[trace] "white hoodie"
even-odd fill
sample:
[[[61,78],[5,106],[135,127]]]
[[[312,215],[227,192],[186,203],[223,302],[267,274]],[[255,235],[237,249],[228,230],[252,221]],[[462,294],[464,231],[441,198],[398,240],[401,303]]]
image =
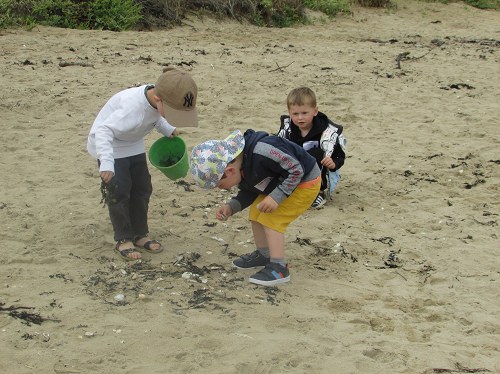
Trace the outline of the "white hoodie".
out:
[[[114,171],[114,159],[137,155],[145,152],[144,137],[151,132],[153,128],[165,136],[170,136],[176,128],[168,123],[148,101],[145,94],[147,88],[152,85],[143,85],[143,86],[126,89],[111,97],[98,114],[89,133],[87,147],[88,152],[95,158],[100,160],[100,171]]]

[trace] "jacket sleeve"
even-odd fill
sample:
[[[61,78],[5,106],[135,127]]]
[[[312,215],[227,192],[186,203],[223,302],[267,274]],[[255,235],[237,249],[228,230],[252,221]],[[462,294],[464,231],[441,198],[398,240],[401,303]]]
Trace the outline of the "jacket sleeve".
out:
[[[235,197],[231,198],[228,202],[232,210],[233,214],[234,214],[245,209],[252,204],[254,200],[258,197],[258,193],[251,192],[243,188],[241,188]]]
[[[167,121],[162,116],[157,122],[155,125],[156,130],[165,136],[170,137],[175,130],[177,128],[173,126]]]
[[[108,171],[115,172],[114,167],[114,162],[113,147],[112,145],[114,136],[113,129],[108,126],[102,125],[96,129],[95,138],[96,149],[97,157],[100,162],[99,172]]]
[[[304,168],[300,160],[291,152],[284,147],[276,147],[271,144],[260,142],[255,147],[254,152],[259,154],[263,162],[260,166],[263,170],[265,168],[269,170],[269,175],[277,177],[280,182],[267,196],[270,196],[279,204],[289,196],[290,196],[299,184],[300,184],[305,173]],[[290,144],[296,147],[301,148],[294,144]],[[303,153],[308,157],[310,157],[307,153]]]
[[[339,169],[344,165],[345,157],[345,153],[343,147],[341,147],[339,143],[339,139],[337,137],[337,143],[333,153],[331,157],[334,162],[336,167],[333,171],[335,171]]]
[[[345,160],[345,156],[346,140],[344,135],[342,126],[330,123],[328,127],[323,133],[321,137],[321,146],[326,156],[330,156],[335,163],[336,167],[333,171],[340,169],[343,165]]]

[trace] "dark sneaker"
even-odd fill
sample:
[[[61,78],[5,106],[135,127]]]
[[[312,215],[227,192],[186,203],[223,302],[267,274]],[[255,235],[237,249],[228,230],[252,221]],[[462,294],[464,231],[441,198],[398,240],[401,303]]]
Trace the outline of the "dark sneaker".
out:
[[[326,198],[325,198],[323,193],[321,192],[320,192],[312,204],[311,207],[317,209],[321,208],[326,202]]]
[[[288,268],[281,265],[277,263],[271,262],[265,266],[265,267],[255,274],[249,278],[249,282],[260,285],[267,286],[272,286],[284,283],[290,281],[290,276]]]
[[[233,265],[238,268],[243,269],[249,269],[253,268],[266,266],[270,262],[270,258],[265,257],[257,250],[251,253],[243,255],[233,261]]]

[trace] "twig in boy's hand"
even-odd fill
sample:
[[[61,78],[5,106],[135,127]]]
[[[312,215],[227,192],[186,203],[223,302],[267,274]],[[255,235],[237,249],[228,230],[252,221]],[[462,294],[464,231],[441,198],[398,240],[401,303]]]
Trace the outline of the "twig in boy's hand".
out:
[[[103,208],[104,207],[109,204],[114,202],[113,200],[112,193],[112,189],[109,184],[108,184],[103,181],[101,181],[100,189],[101,193],[101,199],[100,204],[103,204]]]
[[[101,199],[100,204],[104,205],[102,206],[104,207],[107,203],[107,187],[104,181],[101,181],[100,189],[101,195]]]

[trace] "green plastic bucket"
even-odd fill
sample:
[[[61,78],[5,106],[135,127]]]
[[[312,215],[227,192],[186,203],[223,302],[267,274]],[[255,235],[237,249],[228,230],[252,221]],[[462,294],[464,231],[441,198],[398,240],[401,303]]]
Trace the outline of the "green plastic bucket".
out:
[[[160,171],[171,180],[175,180],[186,176],[189,168],[189,163],[186,145],[182,138],[178,137],[168,138],[170,137],[161,137],[153,143],[149,150],[149,159],[152,165]]]

